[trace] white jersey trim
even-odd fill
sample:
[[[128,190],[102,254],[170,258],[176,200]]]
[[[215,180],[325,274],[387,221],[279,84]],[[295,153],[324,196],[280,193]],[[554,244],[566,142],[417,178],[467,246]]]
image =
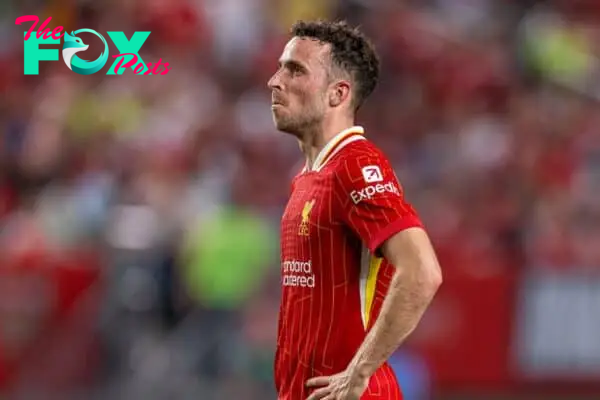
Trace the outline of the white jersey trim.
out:
[[[367,139],[363,136],[352,136],[342,141],[340,144],[323,163],[319,166],[315,168],[315,171],[320,171],[334,155],[338,153],[342,148],[351,143],[355,141],[361,140],[365,140]]]
[[[308,159],[302,172],[313,171],[319,171],[332,157],[335,154],[342,148],[348,144],[356,140],[366,140],[363,136],[364,132],[364,128],[358,125],[346,129],[335,135],[323,148],[319,153],[310,167]],[[358,133],[362,136],[353,136],[347,137],[348,135],[353,133]],[[331,154],[331,150],[335,147],[335,150]]]

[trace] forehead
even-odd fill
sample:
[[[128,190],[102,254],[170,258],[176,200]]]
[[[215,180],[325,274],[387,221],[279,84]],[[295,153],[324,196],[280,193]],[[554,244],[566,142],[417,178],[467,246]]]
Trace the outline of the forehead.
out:
[[[329,53],[329,44],[324,44],[315,39],[309,38],[294,37],[289,40],[284,49],[280,59],[281,62],[292,61],[296,61],[311,67],[319,65],[323,65]]]

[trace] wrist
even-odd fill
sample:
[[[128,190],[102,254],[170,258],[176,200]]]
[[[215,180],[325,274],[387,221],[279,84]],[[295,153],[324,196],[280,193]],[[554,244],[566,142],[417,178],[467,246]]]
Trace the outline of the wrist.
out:
[[[349,366],[350,374],[360,379],[368,379],[373,373],[372,369],[369,364],[363,361],[356,360],[356,361],[351,362]]]

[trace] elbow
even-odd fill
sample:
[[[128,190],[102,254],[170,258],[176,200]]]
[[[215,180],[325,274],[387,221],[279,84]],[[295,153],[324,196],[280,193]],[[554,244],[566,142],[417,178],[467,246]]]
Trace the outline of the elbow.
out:
[[[422,269],[426,272],[424,280],[425,282],[426,292],[430,295],[431,299],[437,292],[439,288],[443,282],[443,278],[441,268],[436,259],[429,263]]]
[[[433,279],[432,280],[432,287],[433,285],[435,291],[437,292],[437,291],[442,284],[443,282],[443,278],[441,268],[438,266],[437,270]]]
[[[436,289],[441,285],[443,281],[442,270],[436,258],[431,264],[432,264],[431,271],[433,272],[431,273],[432,277],[431,278],[432,284],[434,284]]]

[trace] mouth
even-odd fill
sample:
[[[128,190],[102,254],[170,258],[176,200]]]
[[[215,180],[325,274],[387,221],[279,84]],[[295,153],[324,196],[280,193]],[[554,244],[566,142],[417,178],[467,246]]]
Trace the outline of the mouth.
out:
[[[284,106],[284,102],[278,97],[280,96],[273,95],[271,100],[272,106],[272,107],[277,106]]]

